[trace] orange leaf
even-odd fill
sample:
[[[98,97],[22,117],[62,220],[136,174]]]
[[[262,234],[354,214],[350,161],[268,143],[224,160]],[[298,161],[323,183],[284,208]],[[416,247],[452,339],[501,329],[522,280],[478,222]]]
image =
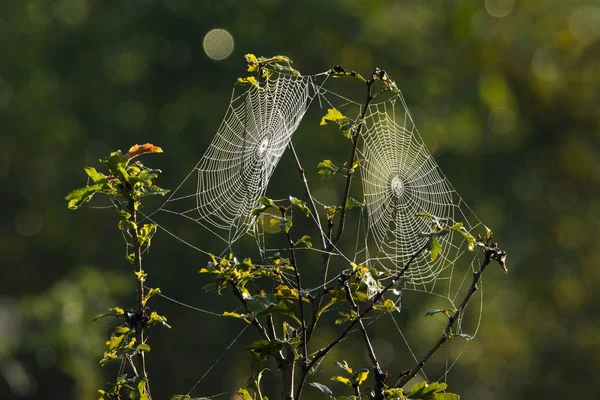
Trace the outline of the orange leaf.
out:
[[[142,154],[149,153],[162,153],[163,151],[160,147],[152,145],[153,144],[147,143],[146,144],[140,145],[135,145],[130,148],[127,154],[127,158],[131,159],[136,157]]]

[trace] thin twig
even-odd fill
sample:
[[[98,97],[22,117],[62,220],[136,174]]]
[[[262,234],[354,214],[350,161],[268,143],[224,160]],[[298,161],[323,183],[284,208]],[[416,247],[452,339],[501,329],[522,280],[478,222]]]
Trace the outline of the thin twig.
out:
[[[413,261],[424,251],[428,248],[428,243],[425,243],[417,252],[413,254],[402,269],[398,272],[387,286],[386,286],[375,295],[372,302],[366,310],[350,323],[346,330],[336,339],[330,343],[324,348],[318,351],[314,357],[309,363],[307,369],[302,371],[302,374],[299,381],[299,389],[296,393],[301,393],[302,388],[305,383],[308,373],[316,364],[319,360],[327,355],[331,349],[341,342],[350,333],[357,323],[361,322],[363,318],[367,316],[372,311],[382,298],[386,292],[390,290],[396,283],[396,281],[402,277],[410,267]]]
[[[361,331],[363,336],[369,357],[372,363],[376,382],[376,394],[378,395],[383,394],[383,389],[388,376],[381,368],[376,356],[370,339],[367,331],[361,318],[358,322],[360,331]],[[353,311],[360,316],[360,309],[352,297],[352,293],[349,284],[349,277],[342,274],[343,284],[347,300],[350,304]],[[358,391],[358,386],[355,387]]]
[[[499,260],[499,258],[503,253],[502,251],[494,247],[495,248],[486,248],[484,259],[478,271],[473,273],[473,280],[468,292],[466,294],[457,310],[449,317],[447,325],[440,339],[430,348],[426,354],[409,373],[403,374],[395,384],[394,387],[402,387],[420,371],[431,357],[451,336],[451,331],[454,325],[461,315],[473,294],[478,290],[478,282],[483,272],[492,259]]]
[[[305,196],[308,201],[311,213],[312,213],[315,219],[315,223],[317,227],[319,233],[321,245],[322,249],[325,249],[327,246],[326,238],[322,230],[319,214],[310,191],[310,188],[307,181],[305,174],[304,169],[301,163],[297,154],[294,145],[291,139],[289,142],[289,148],[292,154],[298,170],[301,176],[305,192]]]
[[[134,255],[135,257],[134,262],[137,267],[136,281],[137,289],[137,309],[135,323],[136,344],[140,345],[144,343],[144,336],[143,332],[144,326],[145,302],[144,281],[144,272],[142,266],[142,243],[140,243],[138,229],[137,212],[134,198],[129,198],[129,211],[132,216],[133,227],[131,229],[135,250]],[[147,381],[147,372],[145,362],[145,352],[138,349],[137,358],[142,376]],[[149,389],[146,382],[145,387],[146,394],[149,396]]]
[[[324,248],[325,252],[323,256],[321,268],[321,287],[314,303],[312,318],[307,333],[309,340],[318,322],[318,312],[322,304],[323,298],[326,292],[325,288],[331,256],[331,252],[337,244],[341,238],[344,230],[347,211],[347,203],[349,198],[353,174],[348,171],[346,180],[346,184],[341,204],[340,217],[339,226],[335,238],[331,241],[331,233],[333,226],[332,220],[328,220],[328,237],[329,241],[328,245]],[[361,135],[364,123],[364,119],[369,105],[373,99],[372,91],[372,87],[375,81],[372,79],[366,82],[367,90],[367,96],[360,115],[357,120],[358,124],[355,129],[352,137],[353,143],[348,168],[349,171],[355,163],[359,140]]]
[[[307,345],[307,337],[306,335],[307,331],[305,319],[304,315],[303,298],[302,292],[301,277],[298,269],[296,256],[295,253],[295,244],[291,238],[289,232],[285,232],[290,246],[290,257],[291,265],[294,271],[295,275],[296,283],[298,294],[298,303],[300,315],[301,327],[302,331],[301,334],[303,349],[303,363],[305,366],[308,362]],[[281,212],[284,219],[286,218],[286,209],[283,207],[281,207]]]

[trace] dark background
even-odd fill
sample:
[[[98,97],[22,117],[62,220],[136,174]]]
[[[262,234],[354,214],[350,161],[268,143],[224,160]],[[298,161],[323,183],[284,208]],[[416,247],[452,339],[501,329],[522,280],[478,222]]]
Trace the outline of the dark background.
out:
[[[69,190],[85,184],[83,168],[112,151],[147,141],[162,146],[166,154],[148,157],[145,163],[165,170],[159,184],[170,189],[180,183],[205,151],[225,112],[235,79],[246,74],[243,54],[288,55],[304,74],[321,72],[338,63],[367,75],[378,65],[394,78],[405,97],[424,140],[453,185],[509,253],[507,276],[496,267],[487,274],[483,319],[478,337],[468,346],[448,378],[451,390],[471,399],[589,398],[598,393],[600,362],[597,241],[599,236],[600,124],[600,7],[596,1],[384,1],[342,0],[338,1],[46,0],[3,0],[0,7],[0,174],[2,185],[0,320],[0,398],[89,399],[117,374],[115,368],[98,366],[109,322],[92,324],[92,318],[109,307],[133,303],[133,278],[123,257],[123,246],[111,210],[68,211],[63,197]],[[243,327],[239,321],[209,316],[157,298],[152,307],[167,316],[174,329],[152,331],[149,364],[153,394],[157,400],[188,391]],[[235,308],[229,296],[215,297],[200,293],[205,280],[196,273],[207,259],[165,235],[158,235],[146,265],[150,285],[181,301],[218,312]],[[249,330],[192,394],[213,395],[245,385],[246,361],[241,349],[256,337]],[[341,145],[329,146],[330,156],[315,154],[329,140],[318,127],[319,112],[308,114],[295,138],[311,182],[318,182],[315,165],[320,158],[345,158],[345,142],[331,130],[326,132]],[[226,29],[236,41],[233,53],[221,62],[208,58],[203,48],[203,36],[213,28]],[[293,173],[291,161],[285,156],[270,186],[284,192]],[[369,366],[356,340],[345,351],[331,357]],[[400,340],[396,334],[380,344],[389,351]],[[323,342],[335,335],[333,328],[323,334]],[[210,249],[210,238],[194,238]],[[315,399],[318,393],[307,387],[307,396]],[[275,382],[273,373],[265,379],[268,387]],[[324,374],[319,380],[335,388]]]

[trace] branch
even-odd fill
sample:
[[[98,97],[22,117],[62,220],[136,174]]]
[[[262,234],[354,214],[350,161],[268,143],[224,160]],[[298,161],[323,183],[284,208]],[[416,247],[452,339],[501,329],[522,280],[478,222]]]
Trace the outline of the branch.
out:
[[[319,214],[318,212],[312,196],[310,190],[304,171],[304,169],[298,157],[291,139],[290,138],[289,144],[289,148],[292,154],[298,170],[301,176],[303,183],[305,191],[305,197],[307,198],[311,212],[314,216],[316,220],[315,222],[317,226],[320,238],[322,249],[325,249],[327,246],[326,239],[322,229]]]
[[[461,315],[473,294],[478,290],[478,282],[483,272],[491,260],[497,260],[502,266],[506,253],[494,246],[492,247],[485,247],[485,257],[478,271],[474,273],[472,283],[469,289],[455,313],[449,317],[448,323],[440,339],[430,348],[426,354],[409,373],[402,375],[395,384],[394,387],[402,387],[420,371],[431,357],[448,339],[450,337],[452,328]]]
[[[384,386],[387,379],[387,374],[383,372],[377,359],[366,329],[361,318],[359,321],[359,327],[366,345],[369,357],[371,359],[376,382],[376,395],[382,395]],[[343,284],[346,296],[346,298],[350,304],[352,309],[358,314],[360,314],[359,306],[356,303],[353,298],[349,284],[349,276],[343,275],[342,273]],[[359,391],[358,386],[355,386],[356,391]],[[360,396],[360,393],[356,394]]]
[[[295,252],[295,244],[291,238],[289,232],[285,232],[290,246],[290,259],[295,275],[296,282],[298,293],[298,301],[300,316],[302,333],[301,333],[303,349],[303,358],[304,356],[303,364],[305,367],[308,362],[307,343],[307,332],[303,309],[301,277],[298,269],[296,257]],[[284,219],[286,218],[286,209],[282,206],[280,210]]]
[[[260,335],[264,340],[271,341],[271,338],[268,333],[266,329],[265,329],[257,318],[253,318],[250,323],[256,327]],[[236,282],[231,281],[230,283],[233,289],[235,296],[239,299],[243,306],[246,311],[250,314],[247,304],[247,302],[243,295],[237,286]]]
[[[384,294],[396,284],[396,281],[402,277],[410,267],[413,261],[424,251],[428,248],[428,243],[425,243],[417,252],[412,255],[405,265],[394,277],[391,282],[375,295],[372,302],[366,310],[350,323],[346,330],[336,339],[330,343],[324,348],[318,351],[314,358],[310,362],[305,370],[303,370],[300,379],[299,388],[296,393],[300,394],[304,384],[310,369],[314,367],[319,360],[327,355],[329,351],[343,340],[349,335],[356,324],[363,321],[361,320],[370,313],[382,298]]]
[[[343,233],[345,225],[347,210],[347,203],[350,193],[353,173],[348,172],[343,196],[341,206],[339,227],[335,238],[331,241],[331,233],[333,226],[332,220],[328,220],[328,237],[329,243],[324,248],[325,252],[323,256],[321,271],[321,287],[316,299],[310,326],[307,333],[309,340],[318,322],[318,312],[321,306],[325,292],[325,284],[327,280],[329,265],[331,258],[331,252],[339,241]],[[374,98],[372,94],[372,87],[375,81],[374,79],[366,80],[367,92],[367,96],[360,115],[358,119],[359,123],[355,130],[353,137],[353,144],[348,169],[352,168],[355,162],[358,145],[364,122],[364,118],[369,105]]]
[[[144,272],[142,266],[142,245],[139,240],[137,213],[134,199],[130,197],[128,203],[129,211],[132,216],[133,228],[131,229],[134,243],[135,253],[135,257],[134,262],[137,267],[136,281],[137,289],[137,306],[135,322],[136,343],[139,345],[144,343],[144,336],[143,332],[144,324],[145,299],[144,284]],[[149,390],[147,386],[147,372],[145,362],[145,352],[138,349],[137,356],[138,363],[141,369],[141,374],[146,380],[145,389],[147,394],[149,395]],[[137,369],[133,368],[137,376],[138,374]]]

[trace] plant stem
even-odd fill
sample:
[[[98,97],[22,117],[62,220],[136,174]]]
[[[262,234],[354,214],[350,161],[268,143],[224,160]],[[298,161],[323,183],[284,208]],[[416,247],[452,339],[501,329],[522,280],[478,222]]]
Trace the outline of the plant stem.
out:
[[[341,204],[339,227],[335,238],[331,241],[330,233],[333,226],[332,221],[328,221],[328,236],[329,242],[324,249],[325,253],[323,255],[321,270],[321,287],[314,303],[313,313],[307,334],[310,339],[318,321],[318,312],[321,306],[324,295],[326,291],[325,285],[327,281],[328,270],[331,258],[331,252],[340,240],[344,230],[347,210],[347,202],[349,198],[353,174],[348,172],[343,196]],[[364,124],[364,119],[369,105],[373,99],[372,91],[372,87],[375,81],[371,79],[366,81],[367,91],[367,96],[360,115],[358,119],[358,124],[352,137],[353,142],[352,149],[347,169],[351,169],[355,162],[360,137]]]
[[[461,315],[473,294],[478,290],[477,284],[482,274],[486,267],[490,262],[497,250],[493,249],[486,249],[484,259],[478,271],[474,273],[472,283],[469,289],[457,310],[449,317],[447,325],[440,339],[430,348],[426,354],[409,373],[404,375],[395,383],[394,387],[402,387],[419,372],[434,353],[447,341],[450,336],[452,328]]]
[[[382,298],[384,294],[396,284],[396,281],[402,277],[410,267],[413,261],[424,251],[428,248],[428,243],[425,243],[417,252],[412,255],[405,265],[394,277],[391,282],[375,295],[372,302],[366,310],[350,323],[346,330],[336,339],[330,343],[324,348],[318,351],[314,358],[310,361],[307,368],[302,373],[299,384],[299,389],[296,393],[300,393],[307,377],[308,373],[312,367],[314,367],[319,360],[328,354],[330,350],[342,341],[352,330],[357,323],[361,322],[366,315],[371,312]]]
[[[310,188],[307,181],[303,167],[296,152],[296,151],[294,146],[290,138],[289,144],[289,148],[292,154],[298,170],[301,176],[305,192],[305,196],[309,204],[310,210],[314,217],[318,230],[322,249],[326,248],[327,244],[325,236],[322,230],[319,214],[310,191]]]
[[[138,227],[137,212],[134,199],[130,197],[129,202],[129,211],[132,216],[132,221],[135,226],[131,229],[134,243],[135,253],[135,258],[134,262],[137,267],[136,281],[137,289],[137,309],[135,322],[136,342],[139,345],[144,343],[144,323],[145,311],[144,272],[142,266],[142,244],[140,244]],[[137,354],[138,363],[141,369],[142,376],[147,380],[147,372],[145,362],[145,351],[138,351]],[[148,384],[146,380],[145,389],[146,393],[150,396]]]
[[[361,318],[358,322],[360,331],[361,331],[363,336],[369,357],[372,363],[376,382],[376,396],[383,395],[383,389],[388,376],[382,370],[376,356],[367,331]],[[352,297],[352,293],[349,284],[349,277],[345,275],[342,275],[343,283],[347,301],[349,302],[353,311],[360,315],[360,309]],[[355,387],[358,391],[358,386]]]

